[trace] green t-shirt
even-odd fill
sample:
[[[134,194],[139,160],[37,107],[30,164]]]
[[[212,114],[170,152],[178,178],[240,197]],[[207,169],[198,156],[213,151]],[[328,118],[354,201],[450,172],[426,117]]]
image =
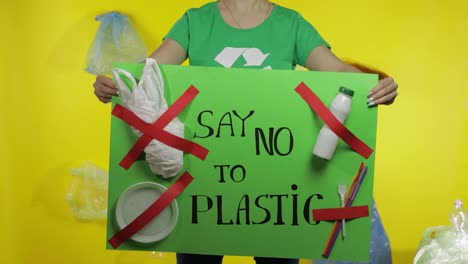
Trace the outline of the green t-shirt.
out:
[[[256,27],[248,29],[236,29],[227,24],[223,19],[218,8],[217,2],[211,2],[201,7],[188,10],[174,25],[165,37],[177,41],[187,52],[191,66],[206,66],[265,69],[294,69],[297,64],[303,66],[312,49],[322,45],[329,47],[328,43],[323,39],[314,27],[295,11],[274,4],[272,11],[265,21]]]

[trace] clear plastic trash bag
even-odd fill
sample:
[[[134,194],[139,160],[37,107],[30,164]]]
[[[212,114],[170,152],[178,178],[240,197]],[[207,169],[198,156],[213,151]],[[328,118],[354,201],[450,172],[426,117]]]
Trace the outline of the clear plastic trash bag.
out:
[[[414,259],[414,264],[468,264],[468,213],[464,208],[461,199],[454,202],[454,207],[450,215],[451,226],[439,226],[426,229],[420,242],[417,253]]]
[[[100,75],[111,74],[112,70],[112,63],[117,62],[131,62],[138,63],[144,61],[147,55],[147,50],[143,40],[131,23],[127,16],[116,12],[109,12],[98,16],[97,15],[96,20],[101,22],[91,46],[88,51],[87,58],[87,66],[86,71],[92,74]]]
[[[321,260],[315,260],[311,262],[314,264],[391,264],[392,262],[391,249],[388,237],[383,226],[374,201],[372,208],[371,230],[370,245],[370,251],[369,262],[364,263],[364,262],[341,261]]]
[[[134,76],[122,69],[116,68],[113,71],[113,76],[123,105],[135,114],[145,122],[152,125],[168,108],[166,100],[164,97],[164,82],[157,61],[151,58],[147,58],[145,67],[138,83]],[[154,139],[144,148],[146,158],[152,172],[165,178],[173,177],[177,175],[183,166],[183,152]],[[176,116],[164,129],[164,130],[179,137],[184,138],[184,125]],[[137,136],[141,136],[141,132],[132,128]],[[130,82],[125,82],[123,78],[125,78]]]
[[[65,196],[65,199],[70,206],[73,215],[80,220],[105,220],[107,216],[108,178],[108,172],[100,168],[89,162],[84,162],[80,167],[71,169],[72,178],[70,187]]]

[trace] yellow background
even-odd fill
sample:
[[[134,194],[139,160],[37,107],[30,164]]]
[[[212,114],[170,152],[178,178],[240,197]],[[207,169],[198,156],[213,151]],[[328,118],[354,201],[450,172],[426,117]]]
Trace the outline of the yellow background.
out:
[[[92,92],[94,77],[84,71],[86,54],[99,24],[93,20],[96,15],[113,10],[128,14],[150,50],[155,49],[172,24],[190,7],[199,6],[207,1],[164,1],[160,0],[106,1],[62,1],[54,0],[32,1],[12,1],[2,0],[0,8],[1,35],[0,47],[1,183],[1,263],[175,263],[172,254],[165,254],[161,259],[158,254],[110,251],[105,250],[105,223],[78,222],[72,215],[63,197],[71,182],[70,170],[87,160],[107,169],[110,125],[110,106],[99,103]],[[377,67],[391,74],[400,86],[398,99],[393,106],[379,108],[375,196],[393,251],[394,263],[411,263],[424,229],[432,226],[448,224],[453,201],[461,197],[468,205],[468,86],[468,19],[466,14],[468,2],[464,0],[400,0],[386,1],[364,0],[333,0],[327,1],[279,0],[275,3],[298,10],[313,24],[329,42],[338,56]],[[249,257],[226,257],[227,263],[254,263]]]

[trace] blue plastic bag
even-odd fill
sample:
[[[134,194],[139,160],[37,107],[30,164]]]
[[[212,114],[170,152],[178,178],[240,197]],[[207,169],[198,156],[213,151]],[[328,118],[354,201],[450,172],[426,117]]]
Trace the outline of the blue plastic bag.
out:
[[[97,74],[102,75],[107,74],[111,74],[113,63],[118,62],[139,63],[144,61],[147,55],[147,49],[142,39],[131,23],[128,17],[117,12],[109,12],[98,16],[97,15],[96,20],[101,22],[93,42],[87,54],[87,66],[86,71],[92,74]]]
[[[369,262],[366,263],[362,262],[338,261],[320,260],[315,260],[311,263],[316,264],[392,264],[391,249],[390,244],[386,233],[384,229],[380,218],[374,201],[372,208],[371,232],[370,253]]]

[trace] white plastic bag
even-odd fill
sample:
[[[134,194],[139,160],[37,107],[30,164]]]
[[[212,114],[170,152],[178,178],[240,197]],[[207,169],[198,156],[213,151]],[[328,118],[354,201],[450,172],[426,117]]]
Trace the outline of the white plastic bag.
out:
[[[113,71],[113,76],[123,104],[127,108],[134,113],[145,122],[152,124],[168,109],[167,103],[164,97],[164,84],[160,70],[156,60],[147,57],[146,62],[142,75],[138,84],[133,76],[128,72],[122,69],[116,68]],[[183,152],[173,148],[163,143],[153,139],[145,149],[146,157],[152,172],[166,178],[175,177],[181,169],[183,164]],[[163,130],[180,137],[184,137],[184,126],[178,118],[174,118]],[[127,78],[131,84],[131,88],[123,81],[122,77]],[[141,132],[134,129],[134,132],[141,137]]]
[[[112,70],[112,63],[117,62],[133,62],[137,63],[141,62],[146,58],[147,50],[145,45],[141,37],[131,23],[128,17],[117,12],[110,12],[96,16],[96,20],[101,23],[91,46],[88,51],[86,63],[87,63],[86,71],[93,74],[110,74]]]
[[[416,255],[413,264],[468,264],[468,212],[463,208],[463,204],[461,200],[457,200],[450,216],[452,226],[440,226],[426,229],[422,238]]]

